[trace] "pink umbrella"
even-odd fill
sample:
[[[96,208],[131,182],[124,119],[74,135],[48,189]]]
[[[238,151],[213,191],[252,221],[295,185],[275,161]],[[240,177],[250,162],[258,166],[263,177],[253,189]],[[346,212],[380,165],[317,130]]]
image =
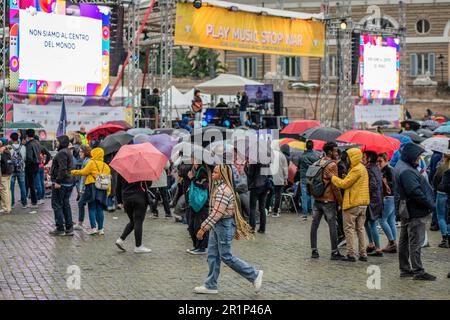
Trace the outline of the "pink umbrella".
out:
[[[122,146],[119,151],[110,164],[110,166],[116,170],[124,179],[130,183],[142,181],[158,181],[168,160],[169,159],[158,150],[150,143],[143,143],[145,144],[129,145]]]

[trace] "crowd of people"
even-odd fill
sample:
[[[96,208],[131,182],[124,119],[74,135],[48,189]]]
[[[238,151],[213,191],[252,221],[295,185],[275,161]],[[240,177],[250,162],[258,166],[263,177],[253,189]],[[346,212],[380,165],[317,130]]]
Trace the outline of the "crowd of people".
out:
[[[216,294],[221,261],[252,283],[258,292],[261,287],[263,271],[255,268],[231,254],[232,238],[252,238],[257,233],[264,234],[268,231],[267,217],[271,211],[273,219],[281,216],[282,195],[291,189],[295,207],[301,208],[304,221],[312,216],[310,233],[311,259],[320,258],[317,234],[323,216],[328,225],[332,260],[349,262],[368,261],[368,257],[375,258],[398,253],[400,277],[412,277],[416,280],[436,280],[425,271],[421,258],[421,248],[427,245],[425,219],[428,215],[433,214],[431,230],[440,230],[443,238],[438,247],[449,248],[450,222],[448,212],[448,202],[450,190],[450,155],[434,154],[427,169],[422,166],[424,149],[410,140],[404,142],[390,162],[387,154],[353,148],[344,149],[333,142],[326,142],[321,153],[315,151],[313,141],[306,141],[306,150],[297,158],[291,157],[288,146],[279,146],[278,141],[272,141],[272,160],[270,164],[252,163],[235,152],[234,163],[211,166],[192,155],[182,155],[173,161],[169,159],[158,181],[142,181],[130,183],[111,168],[98,141],[87,143],[83,127],[77,134],[59,136],[56,141],[56,154],[52,160],[48,151],[37,141],[34,130],[27,130],[25,140],[13,133],[8,142],[4,137],[1,142],[1,179],[0,190],[2,211],[9,214],[14,203],[14,181],[18,181],[23,209],[28,207],[28,195],[31,199],[31,207],[37,209],[45,198],[44,171],[50,160],[51,204],[54,211],[56,229],[50,231],[51,236],[71,236],[77,231],[100,236],[105,234],[104,211],[108,209],[110,199],[114,197],[118,209],[123,209],[130,220],[115,244],[121,251],[126,251],[126,239],[133,231],[135,240],[134,253],[151,253],[142,243],[143,225],[147,212],[154,218],[159,218],[158,201],[162,202],[166,218],[175,217],[175,221],[186,224],[192,243],[186,253],[194,255],[208,255],[209,273],[203,285],[194,289],[196,293]],[[75,188],[77,196],[78,220],[72,222],[71,196]],[[295,181],[288,180],[288,168],[293,165],[296,169]],[[88,208],[89,227],[84,225],[86,204]],[[380,237],[381,229],[387,238],[385,247]],[[342,254],[344,245],[347,253]]]

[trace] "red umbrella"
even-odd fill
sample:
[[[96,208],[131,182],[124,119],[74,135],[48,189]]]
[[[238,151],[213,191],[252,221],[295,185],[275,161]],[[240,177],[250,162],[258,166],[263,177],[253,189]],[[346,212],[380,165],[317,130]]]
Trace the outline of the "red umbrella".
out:
[[[362,145],[362,150],[367,151],[373,151],[379,153],[385,152],[388,153],[389,158],[392,157],[393,153],[400,148],[400,141],[391,137],[368,131],[358,130],[351,130],[339,136],[336,140],[350,143]]]
[[[123,127],[119,125],[113,124],[103,124],[103,125],[96,127],[92,129],[87,133],[87,137],[89,141],[94,140],[98,140],[101,136],[105,137],[116,132],[120,131],[124,131]]]
[[[319,151],[323,151],[323,148],[326,143],[325,141],[319,140],[312,140],[314,145],[313,148],[313,150]]]
[[[132,127],[129,123],[123,120],[120,120],[116,121],[109,121],[104,124],[110,124],[122,126],[124,131],[131,129]]]
[[[295,121],[291,123],[287,126],[280,132],[283,134],[300,134],[307,130],[307,129],[320,126],[320,122],[313,120],[298,120],[300,121]]]
[[[150,143],[142,143],[144,144],[128,145],[121,147],[119,151],[110,164],[110,166],[116,170],[122,177],[130,183],[142,181],[157,181],[160,177],[168,160],[169,159],[158,150]]]

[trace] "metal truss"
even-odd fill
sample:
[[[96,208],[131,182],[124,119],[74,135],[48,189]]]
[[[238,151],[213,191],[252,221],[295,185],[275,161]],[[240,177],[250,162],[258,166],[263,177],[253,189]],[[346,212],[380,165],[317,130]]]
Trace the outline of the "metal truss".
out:
[[[6,11],[7,6],[6,4],[8,0],[0,0],[0,77],[1,75],[0,84],[1,91],[0,104],[0,119],[2,123],[2,129],[3,131],[5,126],[6,120],[6,95],[7,79],[6,75],[7,65],[6,51],[7,47],[7,37],[9,28],[7,28],[7,15]]]
[[[400,104],[404,106],[406,105],[407,89],[406,81],[407,77],[407,73],[405,65],[407,57],[406,52],[406,10],[404,2],[400,0],[399,5],[399,20],[400,32],[399,36],[400,42],[400,83],[399,98]]]
[[[329,113],[332,108],[329,108],[330,98],[330,83],[329,72],[330,68],[329,63],[329,50],[331,35],[331,26],[327,19],[325,27],[325,35],[324,52],[324,56],[321,61],[321,70],[320,93],[320,113],[319,118],[321,123],[327,127],[331,127],[332,123],[332,117]],[[323,5],[328,8],[329,6],[329,0],[323,1]]]

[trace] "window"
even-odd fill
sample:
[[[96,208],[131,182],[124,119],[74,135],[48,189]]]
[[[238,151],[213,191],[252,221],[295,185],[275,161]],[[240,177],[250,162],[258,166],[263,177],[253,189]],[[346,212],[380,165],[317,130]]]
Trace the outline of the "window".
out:
[[[284,56],[283,61],[284,73],[283,71],[284,76],[298,78],[302,77],[301,76],[301,62],[300,57],[285,57]]]
[[[329,54],[329,68],[328,73],[329,71],[329,77],[334,77],[335,79],[338,75],[337,69],[338,69],[337,61],[337,57],[335,54],[331,54],[330,56]]]
[[[380,24],[381,29],[392,28],[394,28],[394,26],[389,20],[385,18],[381,18],[379,22]],[[377,25],[378,21],[377,20],[379,19],[373,19],[369,20],[366,20],[364,24],[364,26],[365,28],[378,26]]]
[[[239,75],[246,78],[257,78],[257,58],[255,57],[242,57],[237,59],[237,71],[238,75]]]
[[[420,19],[422,20],[417,21],[416,26],[416,31],[420,34],[425,34],[429,32],[430,30],[430,23],[429,21],[425,19]]]
[[[415,53],[410,55],[410,74],[412,77],[416,77],[420,75],[425,75],[428,71],[430,74],[430,76],[435,76],[435,53]]]

